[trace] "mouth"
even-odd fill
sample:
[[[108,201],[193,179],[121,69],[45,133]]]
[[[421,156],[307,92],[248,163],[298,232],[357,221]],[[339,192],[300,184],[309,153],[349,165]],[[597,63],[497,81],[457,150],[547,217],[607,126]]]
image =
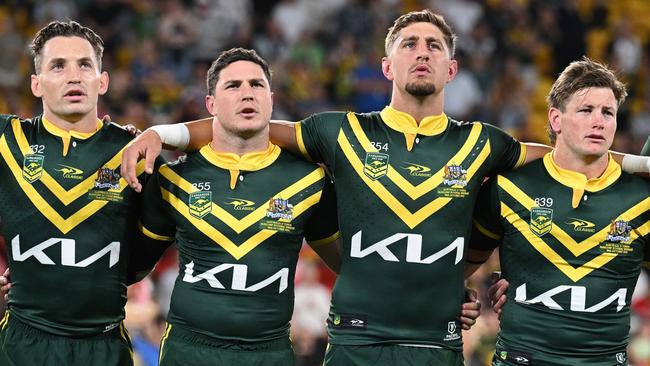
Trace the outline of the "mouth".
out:
[[[420,64],[412,68],[411,72],[419,76],[424,75],[430,74],[431,72],[431,70],[429,66],[425,64]]]
[[[257,113],[256,109],[251,107],[247,107],[240,110],[239,113],[242,117],[249,119],[249,118],[253,118]]]
[[[70,101],[79,101],[83,99],[86,95],[84,91],[81,89],[69,89],[64,95],[64,99]]]
[[[598,134],[590,134],[586,136],[586,139],[592,142],[601,143],[601,142],[605,142],[606,140],[602,135]]]

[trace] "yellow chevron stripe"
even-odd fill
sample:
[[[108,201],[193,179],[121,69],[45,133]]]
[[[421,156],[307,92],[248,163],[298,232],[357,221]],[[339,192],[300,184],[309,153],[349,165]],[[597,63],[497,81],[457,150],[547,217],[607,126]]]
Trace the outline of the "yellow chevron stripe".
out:
[[[64,189],[56,180],[43,169],[43,174],[40,180],[63,204],[67,206],[79,198],[85,195],[94,185],[96,177],[93,174],[73,187],[69,190]],[[23,156],[29,154],[31,151],[29,144],[20,125],[20,121],[14,118],[11,122],[14,135]],[[121,163],[121,159],[124,148],[103,165],[111,170],[117,168]],[[142,160],[137,166],[137,175],[139,176],[144,170],[144,164]],[[121,182],[122,187],[124,182]]]
[[[437,211],[451,201],[451,198],[443,197],[437,198],[414,213],[412,213],[397,199],[380,183],[367,177],[363,172],[363,164],[355,153],[346,137],[341,130],[337,139],[340,147],[358,175],[375,194],[400,218],[412,229],[418,225],[429,216]]]
[[[238,234],[242,232],[265,216],[268,206],[268,202],[262,202],[258,208],[242,218],[241,220],[234,217],[227,211],[215,203],[212,206],[212,215],[230,227]],[[279,197],[287,199],[293,196],[312,184],[324,178],[325,174],[322,168],[316,168],[312,172],[286,188],[275,195],[275,197]],[[180,176],[166,165],[163,165],[159,170],[161,175],[184,191],[189,194],[198,191],[192,184]]]
[[[412,213],[387,189],[380,182],[370,179],[363,173],[364,165],[354,151],[347,138],[341,130],[337,140],[344,154],[358,175],[375,194],[407,225],[412,229],[450,202],[453,198],[441,197],[435,199],[414,213]],[[468,170],[468,181],[471,179],[487,156],[490,154],[490,145],[488,141],[477,158]]]
[[[264,241],[278,232],[276,231],[263,229],[257,232],[243,243],[239,245],[235,244],[225,235],[205,221],[197,219],[189,214],[189,208],[185,203],[168,191],[161,187],[162,197],[177,211],[191,223],[196,228],[224,249],[236,259],[240,259]],[[293,212],[293,216],[297,217],[309,208],[319,202],[322,191],[318,191],[305,199],[294,206]]]
[[[108,201],[94,200],[89,203],[66,219],[65,219],[49,204],[43,198],[33,185],[25,181],[22,176],[22,169],[19,167],[10,151],[4,135],[0,136],[0,153],[14,176],[16,181],[27,197],[42,214],[64,234],[66,234],[98,211],[108,203]],[[128,185],[122,177],[120,180],[120,192],[122,192]],[[138,166],[138,174],[140,174],[144,168],[143,161]]]
[[[519,217],[512,209],[502,202],[501,205],[501,215],[507,219],[526,239],[535,249],[572,280],[576,282],[583,278],[594,270],[600,268],[619,255],[606,252],[601,254],[590,261],[577,268],[575,268],[568,263],[538,236],[529,231],[529,224]]]
[[[609,231],[609,224],[589,237],[578,243],[558,225],[554,224],[549,234],[556,238],[560,242],[575,256],[579,256],[605,241]],[[511,181],[502,176],[498,176],[498,185],[506,192],[516,200],[529,211],[535,206],[534,200],[525,193]],[[650,205],[650,196],[618,216],[617,219],[621,219],[626,221],[630,221],[637,217],[641,214],[645,212]]]
[[[441,184],[444,178],[444,167],[427,179],[416,186],[413,185],[389,164],[387,176],[395,184],[407,194],[411,199],[415,200],[427,193]],[[471,152],[479,138],[483,126],[479,123],[474,123],[467,139],[460,150],[449,160],[449,164],[458,164],[466,159]],[[350,112],[347,116],[352,130],[357,139],[366,152],[377,152],[378,150],[373,147],[354,113]],[[481,157],[483,159],[479,162],[482,164],[489,154]]]

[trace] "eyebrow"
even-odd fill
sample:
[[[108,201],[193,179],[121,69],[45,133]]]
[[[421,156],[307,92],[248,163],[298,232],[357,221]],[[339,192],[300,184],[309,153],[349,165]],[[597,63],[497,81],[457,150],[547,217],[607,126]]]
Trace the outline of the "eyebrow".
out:
[[[240,85],[244,82],[248,82],[249,84],[258,83],[265,85],[266,85],[265,80],[264,78],[253,78],[249,79],[235,79],[229,80],[224,82],[224,85]]]

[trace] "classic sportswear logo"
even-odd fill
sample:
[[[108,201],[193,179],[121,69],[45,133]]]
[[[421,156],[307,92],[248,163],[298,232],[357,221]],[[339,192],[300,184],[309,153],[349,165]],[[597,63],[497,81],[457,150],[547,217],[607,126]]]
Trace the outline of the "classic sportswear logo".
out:
[[[80,180],[84,178],[83,177],[84,172],[81,170],[77,168],[60,164],[57,165],[63,168],[54,170],[61,172],[63,177],[63,178]]]
[[[413,176],[422,177],[430,177],[432,173],[431,174],[431,169],[425,166],[413,163],[407,162],[405,162],[407,165],[401,168],[409,171],[409,175]]]
[[[232,205],[232,206],[234,210],[247,211],[251,211],[255,209],[254,204],[255,206],[255,202],[243,199],[237,198],[229,198],[230,201],[223,203],[228,205]]]
[[[572,225],[574,230],[574,231],[585,232],[591,232],[591,233],[595,232],[595,224],[591,222],[584,220],[576,218],[569,218],[571,221],[566,222],[567,225]]]

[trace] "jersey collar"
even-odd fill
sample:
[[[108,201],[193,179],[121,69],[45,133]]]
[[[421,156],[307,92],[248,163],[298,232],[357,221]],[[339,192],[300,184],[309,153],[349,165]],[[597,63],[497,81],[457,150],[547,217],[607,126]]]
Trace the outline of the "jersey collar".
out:
[[[200,153],[207,161],[216,166],[223,169],[229,170],[231,175],[230,188],[234,190],[240,171],[257,171],[269,166],[277,159],[281,152],[279,147],[269,142],[267,149],[263,151],[248,153],[241,156],[233,153],[222,153],[214,151],[209,144],[200,149]]]
[[[68,152],[71,139],[73,137],[80,140],[85,140],[91,137],[96,133],[103,127],[103,123],[98,118],[95,130],[91,132],[85,133],[72,130],[65,130],[57,126],[53,123],[43,116],[42,118],[43,126],[50,134],[60,137],[63,141],[63,155],[66,156]]]
[[[615,162],[611,155],[608,155],[608,164],[606,169],[602,175],[596,178],[587,179],[586,176],[580,173],[559,167],[554,161],[551,152],[545,155],[543,159],[544,166],[551,176],[553,178],[560,183],[568,187],[573,189],[572,206],[574,208],[578,207],[580,201],[585,191],[596,192],[604,189],[613,184],[621,176],[621,168],[619,164]]]
[[[413,117],[405,112],[399,111],[387,105],[380,113],[380,115],[385,124],[392,129],[402,133],[405,135],[408,152],[412,150],[414,141],[417,135],[434,136],[442,133],[447,129],[448,123],[448,117],[443,113],[439,115],[424,117],[419,125]]]
[[[209,162],[218,167],[229,170],[233,169],[247,171],[255,171],[260,170],[270,165],[276,160],[282,150],[276,145],[269,143],[266,150],[257,152],[247,153],[241,156],[233,153],[222,153],[214,151],[209,144],[200,149],[200,152]]]

